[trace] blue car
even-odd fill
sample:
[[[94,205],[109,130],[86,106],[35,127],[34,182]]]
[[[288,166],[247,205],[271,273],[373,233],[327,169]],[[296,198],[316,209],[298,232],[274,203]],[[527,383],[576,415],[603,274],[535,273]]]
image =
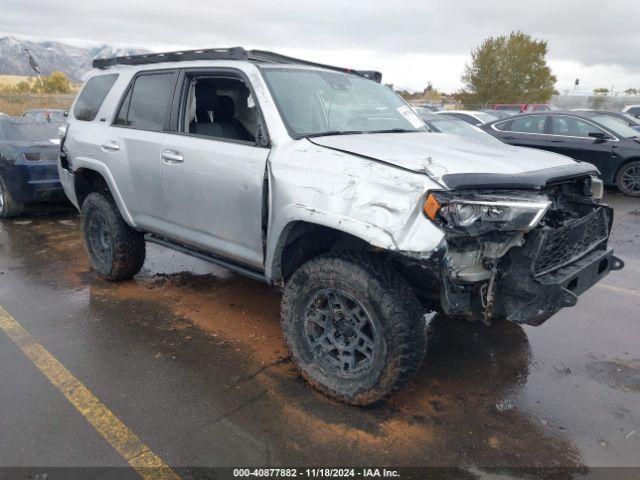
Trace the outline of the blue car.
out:
[[[57,139],[59,123],[4,116],[0,116],[0,219],[21,216],[25,204],[36,202],[64,200],[65,196],[59,180],[57,166],[59,147]]]

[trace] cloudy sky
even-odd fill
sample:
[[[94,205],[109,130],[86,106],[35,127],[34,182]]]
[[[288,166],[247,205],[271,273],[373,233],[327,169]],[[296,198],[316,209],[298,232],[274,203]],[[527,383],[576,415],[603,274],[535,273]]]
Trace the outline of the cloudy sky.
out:
[[[0,0],[0,33],[34,38],[67,41],[76,45],[112,44],[162,50],[219,46],[241,46],[268,49],[317,61],[358,68],[383,70],[385,82],[392,82],[399,88],[422,89],[429,82],[443,91],[454,91],[461,87],[460,76],[472,50],[486,37],[504,34],[517,29],[549,42],[549,63],[558,78],[557,89],[569,89],[576,78],[580,78],[584,91],[601,86],[623,90],[629,87],[640,88],[640,0],[539,0],[526,2],[514,0],[415,0],[411,1],[355,0],[270,0],[266,1],[164,0],[145,1],[129,0]]]

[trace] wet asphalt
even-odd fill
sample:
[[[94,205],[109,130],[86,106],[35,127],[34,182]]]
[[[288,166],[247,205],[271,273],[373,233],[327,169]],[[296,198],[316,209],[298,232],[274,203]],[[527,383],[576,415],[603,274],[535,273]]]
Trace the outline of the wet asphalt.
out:
[[[410,387],[384,404],[370,408],[347,407],[318,394],[301,379],[288,358],[279,327],[279,291],[200,261],[149,243],[145,269],[133,280],[114,285],[97,278],[90,269],[79,232],[79,218],[73,211],[32,213],[20,219],[0,222],[0,303],[11,315],[166,463],[177,468],[183,478],[200,478],[190,467],[285,466],[422,466],[455,467],[469,478],[529,478],[548,474],[502,467],[562,467],[565,478],[598,472],[600,467],[640,467],[640,209],[640,201],[610,193],[605,200],[617,210],[611,242],[627,268],[613,273],[581,297],[577,307],[564,310],[538,328],[500,322],[488,327],[435,316],[430,321],[426,361]],[[44,376],[4,332],[0,331],[0,475],[3,467],[98,467],[127,466],[126,462]],[[99,470],[77,468],[78,478],[101,478]]]

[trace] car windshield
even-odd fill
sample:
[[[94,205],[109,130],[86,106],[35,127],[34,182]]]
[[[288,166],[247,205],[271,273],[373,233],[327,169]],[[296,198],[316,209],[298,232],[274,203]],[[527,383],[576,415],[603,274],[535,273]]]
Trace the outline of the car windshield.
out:
[[[438,132],[451,134],[460,136],[477,141],[492,144],[503,144],[500,140],[477,127],[470,124],[463,120],[441,115],[433,115],[434,118],[426,120],[427,124],[433,129]]]
[[[640,122],[638,118],[631,115],[627,113],[623,113],[620,115],[623,115],[628,121],[630,123],[633,125],[640,125]]]
[[[626,125],[622,123],[617,119],[610,115],[596,115],[591,117],[592,120],[599,123],[604,126],[610,130],[616,135],[625,138],[632,138],[640,136],[639,132]]]
[[[426,131],[427,129],[420,117],[390,88],[356,75],[322,70],[291,68],[263,68],[264,76],[285,122],[294,138],[314,136],[346,134],[396,132],[411,132]]]
[[[58,128],[61,124],[47,121],[2,121],[0,124],[0,140],[5,141],[30,142],[47,142],[52,139],[56,139]]]

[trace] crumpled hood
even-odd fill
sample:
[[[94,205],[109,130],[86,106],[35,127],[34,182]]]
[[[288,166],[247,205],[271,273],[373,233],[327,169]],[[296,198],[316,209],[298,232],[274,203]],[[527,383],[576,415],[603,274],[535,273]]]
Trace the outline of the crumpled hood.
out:
[[[444,133],[417,132],[411,133],[364,134],[318,137],[310,139],[313,143],[345,152],[372,158],[417,172],[425,173],[439,182],[443,175],[483,173],[492,174],[516,174],[558,167],[577,165],[578,163],[568,157],[541,150],[517,147],[505,144],[486,143]]]

